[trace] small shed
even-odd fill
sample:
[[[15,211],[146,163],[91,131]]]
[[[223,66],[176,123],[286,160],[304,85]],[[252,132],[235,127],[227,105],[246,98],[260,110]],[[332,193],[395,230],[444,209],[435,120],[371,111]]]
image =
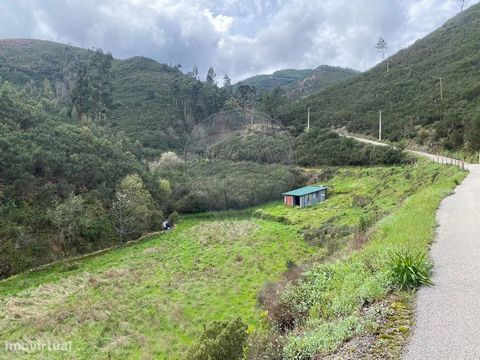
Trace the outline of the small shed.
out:
[[[286,205],[291,207],[296,206],[304,207],[325,201],[327,197],[327,187],[323,186],[306,186],[301,188],[286,192],[282,194],[284,197],[284,202]]]

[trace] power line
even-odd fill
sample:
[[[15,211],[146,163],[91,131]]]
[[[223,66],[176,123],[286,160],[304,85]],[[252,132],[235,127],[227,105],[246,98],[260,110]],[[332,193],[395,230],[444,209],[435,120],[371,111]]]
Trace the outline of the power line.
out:
[[[441,79],[441,77],[428,74],[415,70],[410,66],[405,65],[390,59],[389,61],[401,67],[409,70],[409,72],[412,72],[417,74],[421,76],[429,77],[435,79]]]
[[[452,112],[446,111],[440,109],[439,113],[431,114],[421,114],[403,113],[393,112],[392,116],[399,117],[413,117],[417,118],[436,117],[448,117],[452,116],[472,113],[476,113],[480,112],[480,108],[476,109]],[[429,74],[416,70],[411,66],[406,65],[396,61],[389,57],[385,60],[387,65],[387,73],[390,69],[390,62],[397,66],[417,75],[430,78],[439,81],[440,93],[440,99],[443,100],[443,77],[438,76]],[[341,115],[342,112],[352,114],[355,110],[339,110],[335,111],[321,110],[316,110],[312,109],[312,113],[324,113],[333,114],[337,116]],[[372,75],[376,75],[376,73],[370,70]],[[383,72],[379,72],[379,76],[383,75]],[[374,110],[367,112],[372,114]],[[363,115],[368,114],[365,111]],[[310,105],[308,111],[310,112]],[[381,120],[381,114],[380,117]]]
[[[468,110],[451,113],[449,112],[432,114],[424,114],[404,113],[392,112],[394,115],[399,116],[406,116],[404,117],[412,116],[420,118],[422,117],[426,117],[447,116],[458,115],[468,113],[480,112],[480,108],[469,110]],[[342,111],[352,112],[354,111],[344,110],[330,111],[326,110],[313,110],[312,108],[311,113],[326,113],[330,114],[341,115]],[[368,112],[374,114],[376,110],[372,110]],[[385,114],[385,110],[381,110],[384,112]],[[311,107],[313,106],[308,106]]]

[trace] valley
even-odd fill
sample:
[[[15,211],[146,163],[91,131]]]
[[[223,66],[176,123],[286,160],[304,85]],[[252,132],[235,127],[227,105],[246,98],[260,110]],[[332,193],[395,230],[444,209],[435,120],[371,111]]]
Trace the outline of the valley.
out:
[[[95,26],[87,29],[90,41],[111,45],[116,55],[78,40],[85,48],[66,41],[76,33],[44,26],[35,30],[42,40],[6,27],[0,40],[0,353],[2,359],[307,360],[320,359],[378,359],[423,358],[434,352],[440,357],[477,355],[475,326],[467,322],[477,316],[477,252],[475,247],[480,126],[480,4],[455,1],[458,10],[450,19],[427,35],[429,22],[417,17],[435,2],[382,4],[374,10],[354,8],[359,4],[300,4],[255,5],[256,13],[243,17],[254,6],[197,9],[176,13],[184,4],[125,3],[115,11],[131,8],[142,11],[114,19],[116,26],[135,18],[132,37],[103,32],[114,9],[110,5],[96,6]],[[449,6],[444,4],[425,16],[437,25]],[[36,13],[31,23],[49,22],[44,13]],[[379,31],[395,25],[397,38],[384,39],[390,32]],[[16,6],[0,4],[0,17]],[[250,23],[265,12],[264,26]],[[363,62],[363,72],[349,68],[353,65]],[[173,36],[159,23],[176,29]],[[394,14],[380,19],[381,12]]]

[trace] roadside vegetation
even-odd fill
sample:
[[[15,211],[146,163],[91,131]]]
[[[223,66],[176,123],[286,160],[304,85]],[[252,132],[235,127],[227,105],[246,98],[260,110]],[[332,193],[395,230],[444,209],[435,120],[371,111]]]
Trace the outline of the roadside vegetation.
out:
[[[395,203],[380,202],[392,210],[391,214],[372,224],[367,232],[356,233],[356,240],[362,244],[352,242],[354,252],[338,252],[330,261],[315,263],[297,277],[277,283],[277,287],[270,288],[270,295],[266,296],[266,306],[274,332],[277,341],[267,340],[268,344],[282,344],[273,349],[265,344],[256,347],[275,352],[278,359],[309,359],[316,355],[333,352],[346,341],[366,333],[378,335],[387,317],[397,310],[387,306],[381,301],[400,289],[410,290],[422,284],[430,285],[428,259],[409,254],[426,253],[434,235],[436,209],[441,199],[448,194],[465,175],[454,167],[442,167],[423,164],[424,173],[417,173],[417,179],[408,171],[393,168],[389,169],[410,178],[409,184],[417,184],[408,197]],[[398,351],[401,344],[393,343],[394,350],[388,348],[390,336],[383,339],[376,337],[378,341],[385,343],[385,352],[381,357],[387,356],[390,351]],[[404,281],[405,265],[414,267],[413,276]],[[281,216],[302,224],[302,219],[295,219],[287,209]],[[387,332],[408,333],[409,329],[402,325],[402,329],[392,328]],[[391,177],[384,176],[383,186],[395,185]],[[323,205],[334,207],[335,196]],[[383,200],[396,197],[392,193]],[[367,347],[375,348],[373,340]],[[308,218],[320,218],[317,214]],[[356,354],[361,357],[366,354]]]

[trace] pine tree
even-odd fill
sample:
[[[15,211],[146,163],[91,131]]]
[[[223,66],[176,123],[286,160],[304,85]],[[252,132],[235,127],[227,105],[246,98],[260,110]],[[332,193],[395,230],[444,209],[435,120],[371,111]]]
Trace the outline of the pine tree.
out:
[[[216,74],[213,68],[211,67],[210,67],[207,73],[206,80],[207,84],[214,85],[215,83]]]

